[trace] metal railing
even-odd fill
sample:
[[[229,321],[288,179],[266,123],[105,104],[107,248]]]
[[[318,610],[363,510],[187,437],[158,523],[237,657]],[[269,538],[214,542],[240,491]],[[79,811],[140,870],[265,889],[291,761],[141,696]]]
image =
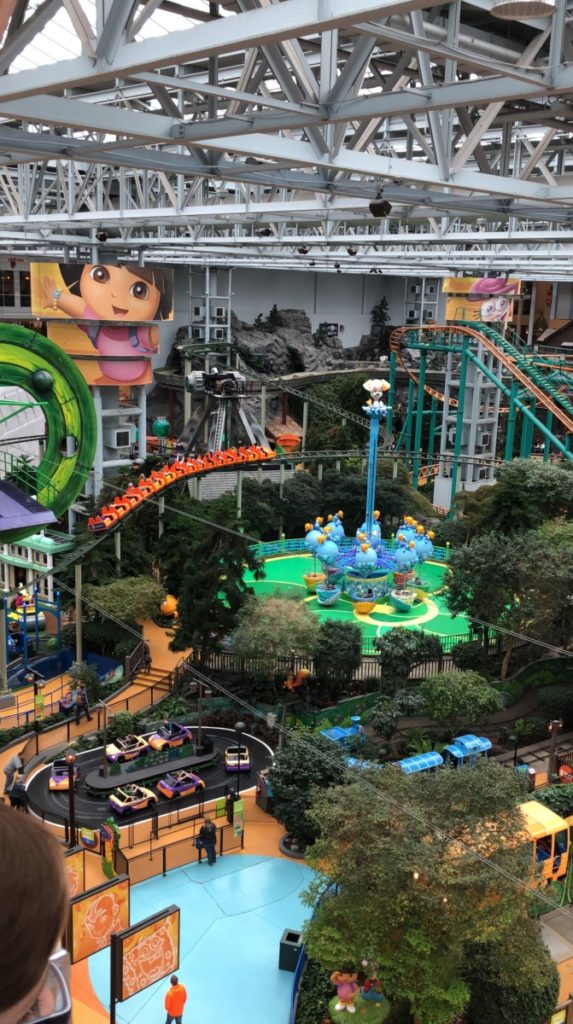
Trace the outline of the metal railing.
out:
[[[138,854],[129,853],[126,857],[125,849],[120,848],[115,851],[115,866],[117,873],[128,874],[131,885],[139,882],[189,864],[202,862],[202,850],[197,850],[196,841],[199,830],[199,822],[190,822],[193,826],[192,832],[176,842],[160,844],[150,838],[146,848]],[[217,852],[220,857],[230,851],[244,848],[244,829],[236,836],[232,825],[224,825],[217,829]]]

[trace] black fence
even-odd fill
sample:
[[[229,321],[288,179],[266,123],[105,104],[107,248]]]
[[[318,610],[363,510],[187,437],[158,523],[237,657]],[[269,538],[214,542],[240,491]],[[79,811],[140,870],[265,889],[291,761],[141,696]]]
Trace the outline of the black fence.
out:
[[[290,674],[294,677],[299,670],[307,669],[314,674],[314,658],[295,655],[274,658],[248,657],[242,656],[231,651],[197,652],[185,663],[189,669],[194,668],[206,674],[219,672],[229,676],[258,676],[262,678],[287,678]],[[486,635],[453,634],[449,636],[439,638],[442,650],[439,656],[431,661],[427,661],[413,669],[410,678],[415,679],[450,669],[453,663],[451,655],[452,650],[457,644],[477,643],[481,644],[486,654],[502,654],[507,648],[507,636],[492,628]],[[353,681],[361,681],[380,674],[379,650],[375,647],[374,637],[364,641],[369,645],[368,651],[363,654],[362,661],[352,676]],[[514,640],[512,645],[516,648],[525,644],[527,640]]]

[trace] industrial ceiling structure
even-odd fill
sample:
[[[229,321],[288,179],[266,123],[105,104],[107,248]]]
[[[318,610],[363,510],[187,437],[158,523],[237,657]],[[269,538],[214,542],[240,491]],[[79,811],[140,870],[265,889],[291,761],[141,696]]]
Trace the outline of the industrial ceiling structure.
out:
[[[510,272],[531,279],[573,279],[573,8],[570,0],[383,0],[2,0],[0,11],[0,253],[89,260],[105,258],[175,263],[416,274]]]

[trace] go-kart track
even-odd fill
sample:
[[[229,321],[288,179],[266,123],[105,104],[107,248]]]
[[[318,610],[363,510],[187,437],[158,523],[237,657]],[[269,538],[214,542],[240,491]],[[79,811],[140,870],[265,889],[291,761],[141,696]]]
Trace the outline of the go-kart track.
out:
[[[105,782],[98,772],[103,764],[103,747],[98,748],[78,755],[76,760],[80,774],[75,793],[75,811],[77,825],[96,829],[112,814],[119,825],[141,820],[182,808],[209,802],[224,795],[226,788],[236,787],[237,774],[225,771],[224,756],[225,749],[236,744],[236,735],[233,730],[214,727],[204,728],[204,737],[212,738],[216,763],[203,767],[205,755],[195,756],[189,746],[165,752],[162,760],[141,770],[136,760],[121,766],[122,775],[108,775],[109,787],[98,796],[88,787],[89,779],[97,776],[99,787]],[[67,791],[49,791],[51,765],[47,765],[33,776],[27,789],[28,804],[30,811],[48,821],[62,825],[69,819],[69,796]],[[117,788],[130,782],[153,790],[159,800],[150,809],[114,815],[106,799]],[[157,789],[157,782],[169,773],[182,768],[197,773],[205,783],[205,789],[188,796],[167,798]],[[251,769],[249,773],[241,772],[240,786],[241,792],[254,786],[258,772],[270,765],[272,750],[260,740],[248,734],[242,734],[241,744],[247,746],[250,754]],[[193,726],[193,741],[197,730]]]

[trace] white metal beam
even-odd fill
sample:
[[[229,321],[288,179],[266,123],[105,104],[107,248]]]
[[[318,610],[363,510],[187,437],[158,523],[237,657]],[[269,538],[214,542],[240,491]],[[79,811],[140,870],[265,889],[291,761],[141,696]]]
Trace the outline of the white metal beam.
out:
[[[11,99],[78,86],[85,88],[115,78],[127,78],[144,70],[187,63],[200,58],[221,55],[288,39],[306,36],[334,28],[351,26],[364,20],[438,5],[438,0],[328,0],[289,0],[285,3],[228,17],[163,36],[123,45],[118,50],[111,66],[101,61],[96,64],[82,57],[12,74],[9,79],[0,83],[0,97]],[[57,4],[61,0],[46,0]]]

